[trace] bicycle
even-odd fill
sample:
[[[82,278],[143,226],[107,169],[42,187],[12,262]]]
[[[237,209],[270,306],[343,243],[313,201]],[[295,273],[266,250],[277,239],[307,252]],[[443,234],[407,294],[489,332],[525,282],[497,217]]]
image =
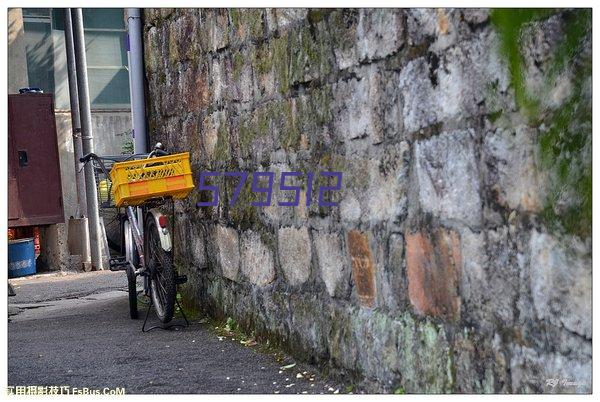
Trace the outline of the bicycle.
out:
[[[192,181],[189,160],[189,153],[168,154],[159,142],[150,153],[118,156],[99,156],[93,153],[87,154],[79,159],[84,165],[92,161],[98,192],[99,207],[104,208],[116,208],[116,216],[120,223],[121,256],[109,259],[109,270],[114,271],[125,270],[127,275],[130,319],[138,319],[138,302],[137,276],[143,276],[143,292],[150,300],[142,332],[144,330],[150,308],[153,304],[157,316],[163,324],[169,323],[173,318],[175,310],[177,286],[187,282],[187,277],[177,273],[173,264],[173,246],[167,218],[160,209],[170,199],[173,218],[172,228],[174,233],[174,198],[183,199],[194,187]]]

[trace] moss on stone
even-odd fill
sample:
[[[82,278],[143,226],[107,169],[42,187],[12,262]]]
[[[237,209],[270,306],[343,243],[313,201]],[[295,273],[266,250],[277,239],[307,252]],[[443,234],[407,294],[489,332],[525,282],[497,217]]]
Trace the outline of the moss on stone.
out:
[[[230,158],[231,155],[230,150],[230,142],[228,126],[224,116],[220,116],[219,127],[217,131],[217,140],[214,151],[214,158],[217,164],[227,162]]]
[[[281,103],[281,114],[280,118],[283,118],[283,129],[280,134],[280,141],[283,148],[288,151],[298,149],[300,144],[300,132],[297,115],[297,111],[294,110],[295,104],[295,100],[290,99]]]
[[[254,53],[253,62],[254,68],[257,73],[262,74],[266,74],[270,72],[273,66],[273,60],[271,50],[268,45],[264,44],[259,46]]]
[[[328,16],[328,25],[331,32],[331,36],[335,49],[346,50],[352,48],[356,43],[356,28],[358,24],[359,14],[359,9],[339,9],[331,12]]]
[[[290,36],[290,47],[291,51],[290,66],[290,80],[292,84],[306,81],[326,75],[331,71],[331,48],[328,42],[326,29],[315,29],[313,34],[310,28],[305,26],[299,30],[291,31]]]
[[[252,115],[245,115],[239,126],[239,144],[242,155],[249,156],[251,152],[251,145],[255,139],[269,135],[270,131],[272,116],[271,108],[278,102],[272,102],[255,109]]]
[[[278,85],[279,92],[286,95],[289,91],[289,57],[288,36],[287,32],[280,37],[273,38],[269,43],[270,49],[270,53],[272,57],[272,64],[273,64]]]
[[[229,12],[231,24],[236,36],[241,41],[245,41],[248,37],[255,38],[260,38],[263,34],[263,11],[260,9],[239,9],[231,8]]]
[[[232,43],[234,39],[234,38],[238,36],[241,20],[240,14],[242,10],[236,8],[232,8],[228,10],[229,12],[229,17],[231,25],[232,28],[234,33],[232,36]]]
[[[314,9],[310,9],[308,12],[307,18],[309,23],[313,25],[314,25],[324,20],[331,11],[330,9],[322,9],[316,8]]]
[[[245,59],[241,51],[240,51],[233,53],[232,73],[233,79],[237,81],[241,77],[243,70],[245,62]]]
[[[238,227],[243,230],[254,228],[258,219],[257,208],[250,204],[255,201],[255,194],[251,190],[251,183],[252,177],[249,175],[242,189],[239,194],[235,205],[232,207],[227,206],[229,212],[229,216],[232,221],[235,222]],[[237,182],[230,185],[232,186],[237,185]],[[231,193],[233,193],[232,189]]]
[[[558,230],[562,229],[571,234],[576,234],[583,237],[591,235],[592,211],[592,156],[591,151],[592,121],[591,100],[582,93],[591,75],[591,59],[588,59],[576,75],[572,95],[553,114],[548,122],[548,129],[540,134],[539,141],[542,166],[550,172],[550,186],[543,210],[542,216],[548,225],[553,229]]]
[[[310,116],[314,119],[316,126],[322,126],[328,124],[333,117],[331,105],[333,101],[333,95],[330,86],[325,86],[320,89],[312,92],[310,97],[309,110]]]
[[[169,62],[172,66],[176,65],[179,61],[178,43],[177,34],[176,30],[172,24],[167,27],[168,31],[168,56]]]
[[[263,35],[263,10],[259,9],[246,9],[244,15],[244,21],[247,26],[252,37],[257,39]]]
[[[246,155],[249,153],[249,149],[252,142],[256,137],[256,133],[249,124],[249,121],[242,121],[239,126],[238,136],[240,149],[242,155]]]
[[[520,47],[520,40],[523,27],[527,24],[547,17],[552,14],[552,10],[542,9],[496,9],[491,12],[491,21],[498,33],[500,41],[500,49],[502,56],[507,60],[511,82],[515,95],[517,106],[523,110],[528,117],[535,115],[538,105],[538,101],[529,95],[525,87],[523,66],[524,62]]]
[[[591,76],[591,53],[583,51],[583,45],[591,43],[591,9],[570,10],[562,13],[564,32],[564,37],[553,54],[548,74],[544,77],[547,87],[551,87],[556,77],[563,73],[567,72],[573,84],[573,89],[567,99],[556,110],[542,110],[540,104],[525,88],[521,42],[522,29],[526,24],[546,18],[556,11],[541,9],[499,9],[492,12],[491,19],[499,35],[501,46],[501,53],[508,63],[511,80],[517,103],[531,124],[542,124],[544,128],[538,138],[542,166],[549,174],[549,186],[541,217],[551,229],[588,237],[591,233],[592,203],[591,153],[591,95],[586,94]],[[545,88],[547,93],[552,88]]]

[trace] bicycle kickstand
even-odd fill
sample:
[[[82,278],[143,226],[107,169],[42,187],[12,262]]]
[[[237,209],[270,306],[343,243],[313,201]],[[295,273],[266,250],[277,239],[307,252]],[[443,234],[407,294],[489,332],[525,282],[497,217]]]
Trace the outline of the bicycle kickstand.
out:
[[[167,325],[163,324],[151,326],[152,327],[145,329],[151,307],[153,306],[153,301],[151,297],[148,306],[145,316],[144,322],[141,330],[143,333],[151,331],[155,329],[172,330],[176,328],[186,328],[190,325],[186,315],[182,307],[176,298],[176,305],[181,313],[183,318],[185,321],[185,325],[180,323],[168,324]]]

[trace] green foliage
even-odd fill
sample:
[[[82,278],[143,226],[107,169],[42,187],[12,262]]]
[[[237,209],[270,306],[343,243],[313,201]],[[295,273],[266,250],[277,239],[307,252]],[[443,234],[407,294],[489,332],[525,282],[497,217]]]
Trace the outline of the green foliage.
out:
[[[570,10],[562,13],[564,31],[562,40],[556,48],[545,78],[546,85],[552,89],[558,76],[565,73],[569,76],[572,87],[569,94],[559,107],[553,110],[542,110],[539,101],[526,91],[521,48],[522,28],[528,24],[551,16],[556,11],[543,9],[496,9],[491,12],[491,20],[499,35],[502,54],[507,61],[517,105],[531,124],[540,125],[539,146],[542,166],[548,174],[548,191],[541,217],[551,229],[585,237],[591,234],[592,203],[591,152],[591,95],[588,94],[591,76],[591,53],[583,51],[587,40],[591,40],[591,10],[587,9]]]
[[[564,37],[556,51],[554,65],[552,71],[554,74],[563,70],[568,67],[571,62],[575,59],[582,49],[582,40],[591,30],[592,26],[591,9],[577,9],[566,14],[565,21],[565,28]]]
[[[544,207],[543,216],[548,223],[556,229],[563,228],[566,232],[583,236],[591,235],[592,209],[592,180],[591,149],[592,117],[591,104],[582,93],[586,84],[586,77],[591,77],[591,60],[587,60],[582,69],[577,72],[571,96],[554,112],[548,123],[548,129],[540,135],[540,146],[542,165],[551,172],[549,194]],[[565,204],[564,199],[569,199]]]
[[[183,295],[178,292],[176,298],[179,303],[179,305],[176,304],[175,317],[183,317],[183,313],[190,320],[197,319],[201,314],[200,310],[197,308],[193,298],[188,296]],[[181,311],[183,308],[183,312]]]
[[[525,86],[523,72],[523,58],[520,48],[520,43],[522,28],[527,24],[547,17],[552,14],[552,10],[542,9],[517,9],[504,8],[493,10],[491,14],[491,21],[499,35],[500,43],[500,50],[502,54],[507,61],[511,79],[511,83],[514,89],[517,105],[524,110],[529,117],[534,114],[537,107],[537,101],[528,95]]]
[[[401,386],[399,387],[394,390],[394,394],[399,395],[404,394],[406,393],[404,388]]]
[[[224,327],[226,331],[231,332],[235,332],[238,327],[235,321],[232,317],[228,317],[226,321],[225,327]]]
[[[121,154],[126,155],[133,154],[134,152],[134,145],[133,138],[129,137],[123,141],[121,150]]]

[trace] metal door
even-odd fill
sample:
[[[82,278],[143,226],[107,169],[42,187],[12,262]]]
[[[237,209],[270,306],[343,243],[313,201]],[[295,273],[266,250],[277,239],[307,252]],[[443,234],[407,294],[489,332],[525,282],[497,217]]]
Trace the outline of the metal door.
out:
[[[9,95],[9,123],[8,142],[9,180],[8,185],[9,227],[52,224],[64,222],[64,218],[59,156],[52,94],[21,94],[17,95]]]

